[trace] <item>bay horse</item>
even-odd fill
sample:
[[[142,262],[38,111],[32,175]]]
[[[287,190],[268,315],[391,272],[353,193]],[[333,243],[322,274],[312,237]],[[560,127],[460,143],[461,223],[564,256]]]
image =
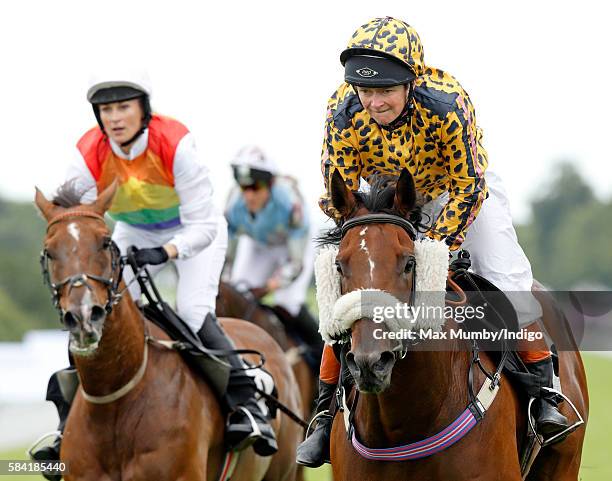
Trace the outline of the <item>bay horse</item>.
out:
[[[64,433],[60,457],[67,465],[66,480],[200,481],[222,479],[222,463],[225,459],[224,434],[225,420],[217,397],[202,376],[189,367],[178,353],[162,345],[170,339],[161,329],[145,318],[130,296],[121,277],[118,249],[111,239],[104,215],[110,206],[116,189],[116,182],[102,192],[92,204],[80,205],[75,193],[71,205],[61,206],[48,200],[37,189],[35,202],[48,224],[43,253],[48,261],[48,276],[56,304],[62,315],[62,322],[70,333],[70,347],[81,383],[71,408]],[[296,475],[295,450],[302,434],[301,428],[279,412],[271,422],[277,436],[279,451],[272,457],[258,457],[251,448],[240,452],[232,481],[293,481]],[[220,319],[223,326],[239,348],[247,346],[264,354],[267,369],[275,379],[279,399],[292,410],[301,410],[296,381],[282,351],[268,334],[253,324],[235,319]]]
[[[331,437],[331,461],[335,481],[420,480],[496,480],[517,481],[522,479],[519,458],[527,423],[525,399],[502,373],[500,387],[484,418],[474,425],[470,424],[464,438],[453,437],[464,432],[471,418],[459,418],[468,403],[468,369],[472,362],[471,352],[456,345],[460,340],[451,341],[447,350],[408,349],[400,342],[373,332],[385,325],[374,322],[373,317],[358,310],[345,334],[348,344],[345,362],[356,384],[348,396],[344,406],[352,406],[350,424],[339,415],[335,416]],[[341,214],[344,227],[327,234],[327,241],[339,244],[335,264],[339,273],[339,289],[342,296],[365,288],[383,291],[406,303],[415,288],[415,267],[416,233],[410,220],[418,216],[417,195],[413,180],[406,168],[394,185],[373,184],[370,194],[354,194],[348,190],[337,170],[332,176],[330,187],[333,204]],[[544,447],[536,459],[526,480],[577,480],[585,431],[583,426],[562,442]],[[573,402],[586,422],[588,407],[585,372],[577,351],[560,353],[560,378],[563,391]],[[491,355],[481,351],[479,360],[489,372],[494,372],[496,367]],[[487,378],[476,368],[472,380],[475,390],[486,384]],[[566,416],[573,416],[566,402],[559,406]],[[443,267],[443,282],[445,286],[447,267]],[[433,455],[427,455],[425,448],[432,449]],[[454,431],[446,430],[451,426],[458,426]],[[346,425],[353,432],[347,436]],[[429,266],[421,266],[424,274]]]

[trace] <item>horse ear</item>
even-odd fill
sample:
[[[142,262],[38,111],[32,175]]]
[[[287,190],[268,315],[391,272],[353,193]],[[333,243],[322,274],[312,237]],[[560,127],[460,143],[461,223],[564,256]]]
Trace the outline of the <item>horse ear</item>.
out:
[[[109,209],[111,205],[118,186],[118,181],[114,180],[103,192],[99,194],[96,200],[92,205],[92,206],[96,212],[102,215]]]
[[[394,201],[394,209],[402,216],[407,216],[414,207],[416,202],[417,196],[413,178],[407,168],[403,168],[398,181],[396,185],[396,189]]]
[[[36,192],[35,195],[35,203],[42,215],[47,221],[54,216],[52,211],[57,207],[51,201],[47,200],[41,190],[35,187]]]
[[[332,204],[341,215],[344,218],[350,215],[354,210],[356,203],[354,195],[347,187],[343,178],[339,170],[335,169],[332,175],[330,188]]]

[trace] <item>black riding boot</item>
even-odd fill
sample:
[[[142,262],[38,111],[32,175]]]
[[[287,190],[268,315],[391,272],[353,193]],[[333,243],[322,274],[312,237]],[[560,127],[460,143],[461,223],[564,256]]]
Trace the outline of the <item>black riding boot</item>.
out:
[[[541,388],[541,396],[537,399],[535,412],[536,420],[536,427],[538,432],[546,437],[551,437],[561,432],[569,427],[568,419],[558,410],[558,399],[557,395]],[[551,357],[538,362],[525,364],[531,374],[537,375],[540,380],[541,387],[553,388],[553,366]]]
[[[228,424],[226,431],[226,440],[230,448],[236,450],[241,450],[253,444],[254,451],[261,456],[268,456],[274,454],[278,449],[274,431],[267,421],[266,417],[255,400],[256,390],[255,380],[243,370],[244,364],[238,354],[233,354],[225,358],[232,367],[226,392],[222,399],[229,411]],[[198,334],[204,346],[211,349],[224,350],[235,350],[236,348],[232,341],[226,335],[214,315],[209,314]]]
[[[330,454],[329,450],[331,430],[333,422],[333,415],[330,414],[329,409],[332,399],[336,390],[336,384],[327,384],[319,379],[319,391],[315,418],[316,418],[317,425],[313,432],[297,447],[296,463],[309,467],[314,468],[330,462]]]
[[[57,408],[59,419],[58,429],[59,433],[48,446],[46,445],[30,452],[31,458],[35,461],[58,461],[60,455],[61,441],[69,411],[77,389],[79,384],[76,368],[70,367],[54,373],[49,380],[46,399],[53,402]],[[58,481],[62,479],[61,474],[54,474],[43,472],[43,476],[47,479],[53,481]]]

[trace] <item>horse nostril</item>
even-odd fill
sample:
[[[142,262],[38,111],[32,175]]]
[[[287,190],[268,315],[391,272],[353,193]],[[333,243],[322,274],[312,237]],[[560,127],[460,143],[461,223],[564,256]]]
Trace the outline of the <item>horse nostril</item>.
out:
[[[96,305],[92,307],[91,312],[90,321],[93,323],[99,322],[105,318],[106,312],[104,308],[100,306]]]
[[[360,369],[357,364],[355,360],[355,356],[353,352],[348,352],[346,355],[346,359],[347,365],[352,374],[355,375],[359,373]]]
[[[66,328],[71,329],[76,328],[80,319],[79,316],[71,311],[67,311],[64,313],[63,320],[64,324]]]
[[[380,356],[379,360],[374,364],[373,369],[380,372],[386,371],[389,367],[389,366],[393,364],[395,360],[394,354],[390,351],[384,351]]]

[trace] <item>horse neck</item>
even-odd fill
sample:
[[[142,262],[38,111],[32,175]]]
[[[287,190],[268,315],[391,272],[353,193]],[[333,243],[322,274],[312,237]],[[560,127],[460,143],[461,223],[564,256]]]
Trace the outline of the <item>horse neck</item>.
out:
[[[129,296],[125,296],[113,309],[105,320],[102,337],[97,350],[91,357],[75,356],[75,362],[83,388],[89,395],[102,396],[109,394],[121,388],[133,378],[143,361],[145,340],[144,339],[144,320],[141,313]]]
[[[420,440],[437,433],[453,421],[467,406],[467,377],[468,353],[459,350],[435,352],[415,351],[407,353],[405,358],[397,362],[393,370],[391,386],[384,392],[376,395],[370,394],[360,394],[355,421],[360,440],[369,446],[395,446]]]
[[[224,314],[228,317],[234,317],[241,318],[251,305],[251,301],[249,300],[240,292],[230,284],[226,284],[223,290],[227,297],[224,301],[226,311]]]

